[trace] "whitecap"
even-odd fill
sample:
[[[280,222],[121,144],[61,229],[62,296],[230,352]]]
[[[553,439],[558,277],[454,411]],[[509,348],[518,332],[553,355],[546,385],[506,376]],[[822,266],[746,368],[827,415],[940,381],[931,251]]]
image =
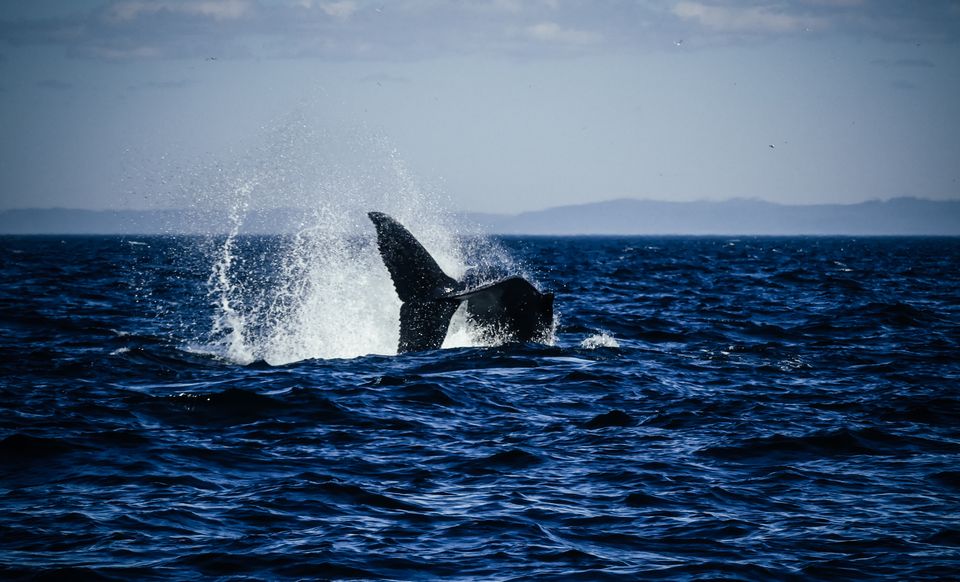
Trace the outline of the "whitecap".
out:
[[[620,346],[619,342],[611,335],[604,332],[592,335],[586,338],[580,343],[580,347],[585,349],[608,348],[619,348]]]

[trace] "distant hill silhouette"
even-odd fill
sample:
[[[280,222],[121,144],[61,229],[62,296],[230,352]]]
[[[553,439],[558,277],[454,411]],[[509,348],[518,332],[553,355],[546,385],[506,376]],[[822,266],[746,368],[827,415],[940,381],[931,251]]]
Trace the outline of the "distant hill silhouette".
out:
[[[490,232],[502,234],[536,234],[571,235],[575,234],[622,235],[674,234],[699,235],[960,235],[960,201],[936,201],[911,198],[897,198],[886,201],[872,201],[856,204],[786,205],[754,200],[737,199],[719,202],[671,202],[630,199],[621,199],[595,203],[557,207],[514,215],[474,214],[469,217]]]
[[[886,201],[872,201],[855,204],[786,205],[754,200],[737,199],[719,202],[671,202],[629,199],[556,207],[513,215],[468,213],[463,215],[465,221],[478,224],[490,234],[574,235],[582,234],[613,235],[960,235],[960,201],[938,201],[910,198],[897,198]],[[223,214],[203,214],[182,210],[134,211],[100,211],[69,209],[20,209],[0,211],[0,234],[204,234],[226,232],[229,226]],[[281,208],[251,212],[244,221],[243,232],[251,234],[284,233],[296,232],[301,226],[302,211]]]
[[[91,234],[108,235],[127,234],[158,235],[227,233],[230,228],[226,213],[201,212],[173,209],[169,210],[140,210],[99,211],[89,210],[56,208],[52,209],[20,209],[0,211],[0,234],[55,234],[70,235]],[[247,234],[293,233],[303,226],[299,223],[303,213],[296,209],[281,208],[251,212],[244,221],[242,231]]]

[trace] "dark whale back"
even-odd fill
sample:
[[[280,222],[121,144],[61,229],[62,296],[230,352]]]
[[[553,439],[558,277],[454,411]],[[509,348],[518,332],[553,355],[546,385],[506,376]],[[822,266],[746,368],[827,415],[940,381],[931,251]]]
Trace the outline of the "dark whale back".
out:
[[[475,324],[495,332],[505,341],[544,341],[553,321],[553,293],[540,293],[531,283],[521,277],[511,277],[492,284],[482,286],[464,293],[457,294],[456,297],[466,300],[468,315]]]
[[[371,212],[367,214],[375,226],[379,251],[401,301],[399,353],[440,348],[447,333],[452,315],[462,302],[466,302],[468,315],[473,323],[491,331],[506,341],[542,341],[546,339],[553,322],[553,295],[541,293],[528,281],[520,277],[511,277],[467,290],[460,289],[457,281],[447,275],[419,242],[405,227],[388,215],[378,212]]]

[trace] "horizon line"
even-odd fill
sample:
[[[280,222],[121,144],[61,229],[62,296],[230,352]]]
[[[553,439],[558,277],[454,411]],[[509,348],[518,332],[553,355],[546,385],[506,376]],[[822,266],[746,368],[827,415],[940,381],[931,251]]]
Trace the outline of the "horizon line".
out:
[[[713,199],[705,198],[690,200],[675,200],[652,198],[647,197],[643,198],[625,196],[587,202],[572,202],[543,207],[537,209],[513,211],[489,211],[460,209],[451,211],[458,214],[515,215],[539,212],[553,209],[595,205],[616,202],[637,202],[671,204],[721,204],[735,202],[747,202],[789,207],[837,206],[844,207],[875,203],[886,203],[903,200],[943,203],[960,203],[960,198],[938,198],[904,195],[885,198],[871,198],[855,202],[817,202],[807,203],[775,201],[757,197],[733,197],[722,199]],[[61,206],[27,206],[19,207],[0,208],[0,213],[30,211],[71,211],[109,213],[132,212],[174,212],[192,210],[188,207],[124,208],[92,208]],[[253,211],[290,210],[310,210],[309,206],[270,206],[249,208]]]

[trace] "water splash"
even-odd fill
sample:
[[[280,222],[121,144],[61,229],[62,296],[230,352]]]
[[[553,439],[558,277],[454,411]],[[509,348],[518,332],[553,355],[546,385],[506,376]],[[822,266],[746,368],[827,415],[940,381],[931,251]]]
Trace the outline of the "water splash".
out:
[[[313,358],[350,358],[370,354],[395,354],[398,342],[400,302],[376,248],[373,229],[365,214],[371,210],[386,211],[410,229],[446,272],[457,279],[466,277],[480,280],[520,271],[505,250],[490,240],[464,228],[440,202],[441,196],[420,186],[397,153],[381,138],[363,140],[363,156],[353,149],[354,165],[322,155],[317,161],[303,153],[314,148],[323,151],[316,139],[321,133],[301,132],[299,141],[286,134],[281,148],[274,143],[259,154],[272,156],[276,165],[256,164],[234,166],[239,175],[228,188],[218,167],[218,187],[201,190],[204,221],[219,210],[227,222],[224,234],[208,237],[210,269],[206,290],[213,311],[211,328],[197,343],[202,349],[235,363],[248,364],[258,360],[277,365]],[[253,236],[247,233],[253,210],[265,207],[269,201],[296,204],[285,209],[296,214],[296,233],[283,236]],[[488,345],[497,341],[472,328],[462,308],[454,315],[444,347]]]
[[[219,249],[218,258],[213,264],[207,281],[208,297],[216,307],[214,314],[210,334],[212,340],[211,345],[215,352],[232,361],[245,364],[253,363],[256,357],[254,351],[245,339],[246,326],[244,317],[243,290],[242,284],[233,279],[234,265],[237,258],[236,243],[245,214],[249,207],[249,196],[255,184],[247,182],[236,187],[237,201],[229,210],[228,217],[230,230]]]
[[[356,238],[344,230],[345,220],[331,209],[318,213],[318,223],[292,237],[284,254],[276,287],[259,321],[261,357],[273,365],[309,358],[347,358],[372,353],[395,354],[398,340],[399,303],[388,274],[379,262],[379,255],[370,240]]]
[[[586,349],[609,348],[619,348],[620,344],[612,335],[602,332],[588,337],[581,341],[580,347]]]

